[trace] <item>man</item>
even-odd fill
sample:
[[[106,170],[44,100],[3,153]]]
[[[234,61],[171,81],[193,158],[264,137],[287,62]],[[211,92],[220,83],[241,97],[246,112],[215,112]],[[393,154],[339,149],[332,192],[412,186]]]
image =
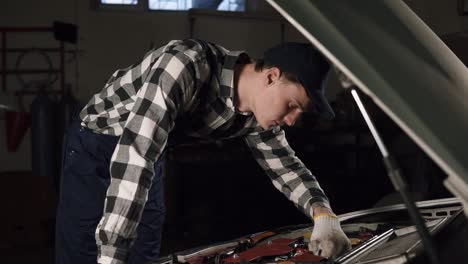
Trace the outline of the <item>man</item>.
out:
[[[277,46],[267,51],[262,60],[252,61],[245,52],[227,50],[220,46],[202,40],[176,40],[146,54],[141,63],[115,72],[101,92],[96,94],[82,110],[78,121],[69,129],[65,152],[61,193],[57,216],[56,239],[56,258],[58,263],[95,263],[97,258],[98,263],[146,263],[158,257],[164,213],[160,160],[166,145],[178,139],[172,137],[181,133],[196,138],[214,138],[243,137],[252,150],[253,155],[271,178],[274,186],[282,192],[315,222],[309,246],[314,253],[326,257],[336,256],[349,248],[350,244],[316,179],[297,157],[287,143],[282,125],[291,126],[304,111],[311,109],[327,119],[334,115],[323,94],[323,83],[330,66],[310,44],[288,43]]]

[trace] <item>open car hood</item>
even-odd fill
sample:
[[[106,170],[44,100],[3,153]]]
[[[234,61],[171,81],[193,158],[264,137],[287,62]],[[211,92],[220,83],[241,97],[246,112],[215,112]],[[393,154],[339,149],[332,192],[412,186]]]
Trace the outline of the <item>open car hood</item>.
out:
[[[363,91],[368,95],[448,174],[445,184],[450,191],[462,200],[465,208],[465,213],[468,217],[468,149],[466,141],[468,134],[468,69],[422,20],[402,1],[387,0],[377,1],[356,0],[337,3],[327,0],[303,0],[299,1],[277,0],[266,0],[294,26]]]

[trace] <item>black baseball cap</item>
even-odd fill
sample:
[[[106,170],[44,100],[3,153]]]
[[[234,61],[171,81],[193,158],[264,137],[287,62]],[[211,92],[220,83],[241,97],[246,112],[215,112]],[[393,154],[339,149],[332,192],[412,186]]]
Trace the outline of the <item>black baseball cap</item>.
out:
[[[325,91],[326,84],[330,70],[330,65],[323,55],[310,44],[306,43],[286,42],[268,49],[264,54],[263,59],[265,67],[275,67],[280,68],[281,72],[285,72],[297,77],[298,81],[302,84],[306,91],[306,92],[313,104],[317,109],[321,118],[328,120],[334,119],[335,115],[325,96]]]

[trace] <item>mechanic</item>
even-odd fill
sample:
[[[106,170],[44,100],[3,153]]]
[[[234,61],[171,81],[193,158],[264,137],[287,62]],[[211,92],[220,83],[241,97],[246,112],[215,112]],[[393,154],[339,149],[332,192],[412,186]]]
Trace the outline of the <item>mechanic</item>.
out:
[[[324,97],[324,83],[330,67],[325,58],[309,44],[284,43],[267,50],[262,59],[253,60],[243,51],[230,51],[218,45],[200,40],[172,40],[166,45],[148,52],[140,63],[115,72],[107,82],[103,90],[94,95],[68,130],[65,144],[61,187],[56,224],[56,262],[61,263],[147,263],[158,258],[165,211],[162,186],[162,158],[165,148],[173,142],[177,143],[176,131],[196,139],[244,137],[255,158],[271,179],[275,187],[282,192],[315,222],[309,245],[311,252],[324,257],[335,257],[350,248],[350,242],[342,230],[338,219],[331,209],[327,198],[316,179],[298,158],[288,144],[281,126],[292,126],[304,111],[314,111],[323,118],[334,118],[334,113]]]

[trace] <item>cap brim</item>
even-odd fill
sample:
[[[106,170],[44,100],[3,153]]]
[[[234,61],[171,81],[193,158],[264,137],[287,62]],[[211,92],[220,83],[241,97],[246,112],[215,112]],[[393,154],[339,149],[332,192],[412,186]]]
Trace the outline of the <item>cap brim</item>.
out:
[[[318,108],[320,118],[324,119],[325,120],[331,120],[335,118],[335,114],[332,108],[329,104],[327,99],[326,98],[323,93],[319,92],[317,92],[315,97],[317,101],[316,103],[316,107]]]
[[[319,117],[322,119],[327,120],[331,120],[335,118],[335,114],[326,97],[324,93],[325,87],[329,78],[330,74],[331,71],[329,70],[323,79],[321,83],[321,88],[319,89],[311,89],[313,94],[311,95],[309,94],[314,105],[316,109],[317,107]]]

